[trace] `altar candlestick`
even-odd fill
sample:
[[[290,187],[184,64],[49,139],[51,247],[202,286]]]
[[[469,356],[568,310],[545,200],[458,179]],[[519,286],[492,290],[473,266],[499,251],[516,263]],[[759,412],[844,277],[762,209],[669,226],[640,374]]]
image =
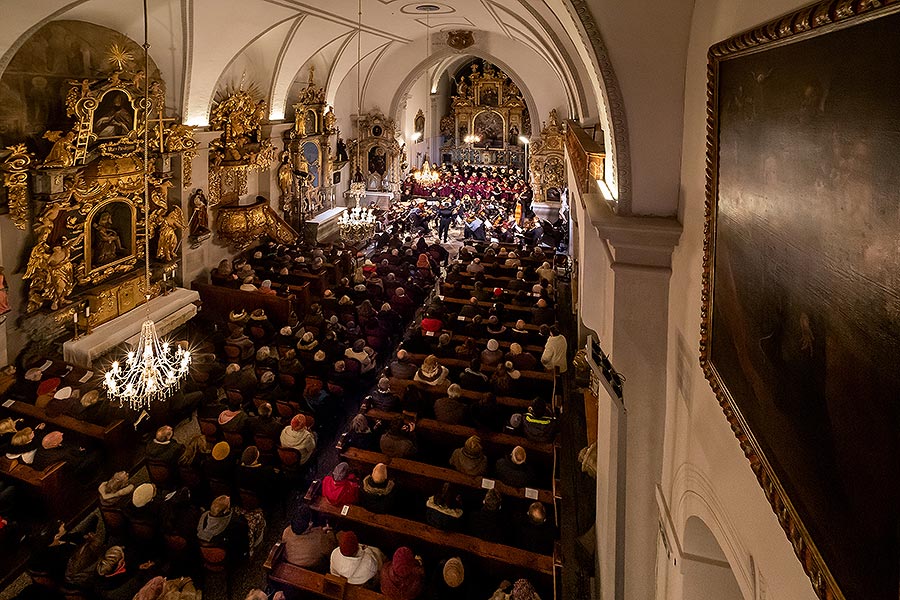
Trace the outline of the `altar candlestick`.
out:
[[[85,317],[88,318],[90,317],[90,307],[91,306],[87,305],[85,311]]]

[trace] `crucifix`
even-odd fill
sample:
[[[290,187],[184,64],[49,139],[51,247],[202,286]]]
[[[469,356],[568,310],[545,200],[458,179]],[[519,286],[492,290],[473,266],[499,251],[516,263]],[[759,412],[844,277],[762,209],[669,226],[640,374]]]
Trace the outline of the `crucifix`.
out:
[[[147,118],[147,127],[149,127],[153,124],[155,124],[159,131],[158,135],[159,139],[159,149],[160,153],[166,152],[165,151],[164,141],[165,142],[164,136],[165,124],[171,122],[176,122],[177,118],[165,118],[164,113],[164,107],[161,103],[157,110],[157,118]]]

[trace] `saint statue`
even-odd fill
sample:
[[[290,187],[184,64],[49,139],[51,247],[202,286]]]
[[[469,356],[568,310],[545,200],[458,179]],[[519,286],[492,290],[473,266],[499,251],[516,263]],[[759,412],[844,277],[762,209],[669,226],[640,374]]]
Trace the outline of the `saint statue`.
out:
[[[278,183],[282,198],[286,198],[291,194],[293,183],[293,176],[289,152],[284,151],[281,156],[282,163],[279,167],[277,172],[278,178]]]
[[[74,269],[70,258],[71,250],[83,237],[82,233],[74,239],[68,242],[64,236],[61,244],[54,246],[47,260],[47,285],[44,291],[44,296],[51,301],[51,310],[57,310],[66,301],[74,286]]]
[[[74,159],[74,144],[75,134],[72,130],[63,135],[61,131],[47,131],[43,137],[53,142],[53,146],[43,164],[44,167],[67,167],[72,166]]]
[[[175,256],[175,252],[178,245],[178,240],[176,229],[184,229],[183,213],[180,207],[176,206],[160,219],[157,243],[157,252],[156,257],[166,262],[171,262]]]
[[[109,211],[103,211],[98,216],[92,227],[94,231],[94,235],[92,243],[92,266],[97,267],[116,260],[119,253],[125,250],[118,232],[113,228],[112,215]]]
[[[324,132],[329,135],[335,133],[336,129],[335,127],[336,121],[336,117],[331,106],[328,110],[324,116]]]
[[[0,316],[12,311],[8,302],[8,291],[9,287],[5,278],[4,268],[0,265]]]
[[[198,188],[191,196],[191,203],[193,208],[189,224],[190,234],[191,238],[200,238],[210,233],[208,217],[207,201],[202,189]]]

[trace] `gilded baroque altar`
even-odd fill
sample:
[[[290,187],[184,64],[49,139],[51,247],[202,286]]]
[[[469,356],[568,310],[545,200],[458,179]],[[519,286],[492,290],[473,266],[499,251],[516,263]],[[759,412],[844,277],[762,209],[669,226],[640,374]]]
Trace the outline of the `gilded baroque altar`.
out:
[[[141,267],[149,238],[151,255],[165,271],[174,271],[184,221],[179,202],[169,205],[168,192],[178,177],[170,173],[173,155],[181,158],[183,184],[190,185],[190,159],[197,153],[192,129],[165,115],[165,91],[162,81],[146,81],[144,71],[125,68],[134,60],[130,54],[113,45],[108,54],[115,69],[106,77],[70,81],[64,109],[73,126],[68,130],[48,131],[41,136],[49,143],[49,149],[31,149],[24,143],[8,148],[10,153],[3,163],[3,181],[10,197],[10,216],[17,228],[31,233],[23,278],[26,285],[26,316],[48,311],[58,325],[75,315],[81,325],[94,326],[127,312],[159,291],[155,282],[147,291]],[[145,212],[144,191],[145,179],[150,191],[150,210]],[[144,132],[148,137],[148,162],[144,161]]]

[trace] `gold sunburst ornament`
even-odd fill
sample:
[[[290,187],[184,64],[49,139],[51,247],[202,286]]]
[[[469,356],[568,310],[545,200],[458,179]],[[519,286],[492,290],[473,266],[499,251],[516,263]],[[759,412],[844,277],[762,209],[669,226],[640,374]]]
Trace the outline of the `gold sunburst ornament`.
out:
[[[107,51],[107,61],[116,67],[119,71],[124,70],[125,66],[129,64],[134,58],[133,54],[123,48],[118,43],[114,43]]]

